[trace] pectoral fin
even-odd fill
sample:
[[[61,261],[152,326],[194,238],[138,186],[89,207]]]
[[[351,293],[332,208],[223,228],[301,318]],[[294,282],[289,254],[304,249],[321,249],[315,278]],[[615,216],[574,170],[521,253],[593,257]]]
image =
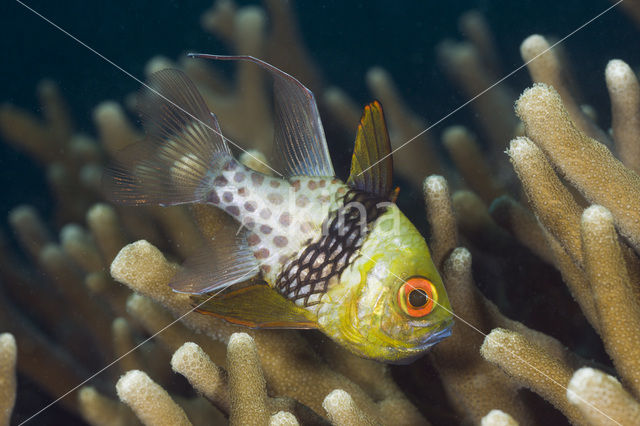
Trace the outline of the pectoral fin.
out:
[[[220,230],[215,236],[215,239],[205,244],[192,256],[186,260],[181,271],[176,274],[169,285],[177,292],[193,294],[204,294],[246,281],[259,274],[259,265],[247,243],[246,238],[249,232],[245,227],[236,232],[231,226]]]
[[[208,300],[209,295],[192,296],[197,312],[220,318],[232,323],[254,328],[291,328],[304,329],[317,328],[317,324],[313,318],[311,313],[288,300],[266,284],[257,284],[231,291],[212,298]]]

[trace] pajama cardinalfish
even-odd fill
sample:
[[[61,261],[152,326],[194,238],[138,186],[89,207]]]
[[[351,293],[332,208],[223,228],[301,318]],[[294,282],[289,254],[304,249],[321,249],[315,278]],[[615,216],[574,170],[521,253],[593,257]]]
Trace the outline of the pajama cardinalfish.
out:
[[[222,230],[191,259],[170,283],[175,291],[192,294],[197,311],[254,328],[316,328],[359,356],[386,362],[408,362],[450,334],[453,321],[448,297],[424,239],[393,201],[391,148],[381,105],[376,101],[366,106],[358,127],[349,179],[345,182],[335,177],[314,95],[295,78],[254,57],[191,54],[208,59],[249,61],[268,71],[274,82],[274,150],[284,176],[269,175],[250,169],[234,158],[217,121],[195,86],[182,71],[161,70],[150,77],[149,91],[142,97],[140,107],[148,138],[123,152],[120,161],[107,172],[106,185],[113,201],[134,205],[157,204],[165,206],[189,203],[205,203],[222,209],[239,223],[239,228]]]

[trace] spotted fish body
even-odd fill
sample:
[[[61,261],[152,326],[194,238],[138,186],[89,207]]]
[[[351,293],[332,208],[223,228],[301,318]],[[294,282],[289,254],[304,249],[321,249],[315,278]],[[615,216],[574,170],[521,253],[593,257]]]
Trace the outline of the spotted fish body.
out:
[[[274,143],[282,176],[269,175],[250,169],[235,159],[214,115],[210,112],[193,83],[180,70],[162,70],[151,77],[150,90],[140,102],[148,136],[145,142],[127,149],[107,174],[107,191],[114,201],[132,205],[205,203],[220,208],[240,223],[237,229],[224,229],[189,258],[170,284],[176,291],[192,294],[197,311],[250,327],[316,328],[359,356],[389,362],[407,362],[450,334],[453,318],[446,292],[423,237],[393,202],[391,149],[381,107],[377,101],[367,106],[359,124],[349,180],[336,179],[313,94],[291,76],[256,58],[195,55],[212,59],[250,61],[267,70],[273,76],[275,108]]]
[[[326,218],[334,214],[344,203],[345,195],[350,191],[347,185],[335,178],[296,177],[289,180],[270,176],[251,170],[234,159],[229,157],[219,176],[213,179],[210,191],[206,198],[207,202],[221,208],[235,218],[247,231],[246,241],[256,259],[263,277],[268,284],[274,287],[299,306],[308,307],[317,305],[323,292],[311,285],[302,286],[294,293],[290,290],[296,284],[289,275],[296,271],[293,267],[300,259],[300,254],[314,242],[320,241]],[[331,265],[317,258],[316,266],[323,266],[319,274],[321,278],[326,278],[326,284],[321,287],[326,290],[329,283]],[[286,271],[288,275],[282,276],[285,268],[291,265]],[[307,278],[305,273],[303,280]]]

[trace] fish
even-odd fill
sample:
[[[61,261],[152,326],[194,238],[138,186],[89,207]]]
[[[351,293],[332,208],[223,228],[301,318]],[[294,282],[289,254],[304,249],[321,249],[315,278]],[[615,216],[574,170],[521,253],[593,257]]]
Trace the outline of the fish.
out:
[[[266,71],[273,80],[274,116],[274,156],[280,163],[273,166],[281,175],[261,173],[236,160],[214,113],[210,111],[194,83],[181,70],[167,69],[154,73],[139,104],[147,138],[124,151],[104,175],[110,200],[127,205],[174,205],[200,203],[218,207],[238,222],[238,227],[225,228],[187,260],[170,284],[174,291],[190,294],[197,312],[253,328],[318,329],[334,341],[360,357],[391,363],[409,362],[452,333],[453,314],[441,276],[435,266],[424,238],[394,202],[398,191],[392,187],[393,168],[391,146],[381,104],[375,100],[365,107],[358,127],[348,180],[336,178],[314,94],[294,77],[255,57],[190,54],[194,58],[251,62]]]

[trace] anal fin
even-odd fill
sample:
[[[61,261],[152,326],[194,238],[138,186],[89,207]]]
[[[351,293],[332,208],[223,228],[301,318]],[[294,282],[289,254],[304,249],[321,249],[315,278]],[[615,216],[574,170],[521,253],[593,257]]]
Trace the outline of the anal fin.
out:
[[[192,297],[197,312],[220,318],[232,323],[254,328],[287,328],[306,329],[317,328],[317,324],[309,311],[296,305],[281,295],[277,291],[266,284],[255,284],[235,290],[212,297],[206,294]]]

